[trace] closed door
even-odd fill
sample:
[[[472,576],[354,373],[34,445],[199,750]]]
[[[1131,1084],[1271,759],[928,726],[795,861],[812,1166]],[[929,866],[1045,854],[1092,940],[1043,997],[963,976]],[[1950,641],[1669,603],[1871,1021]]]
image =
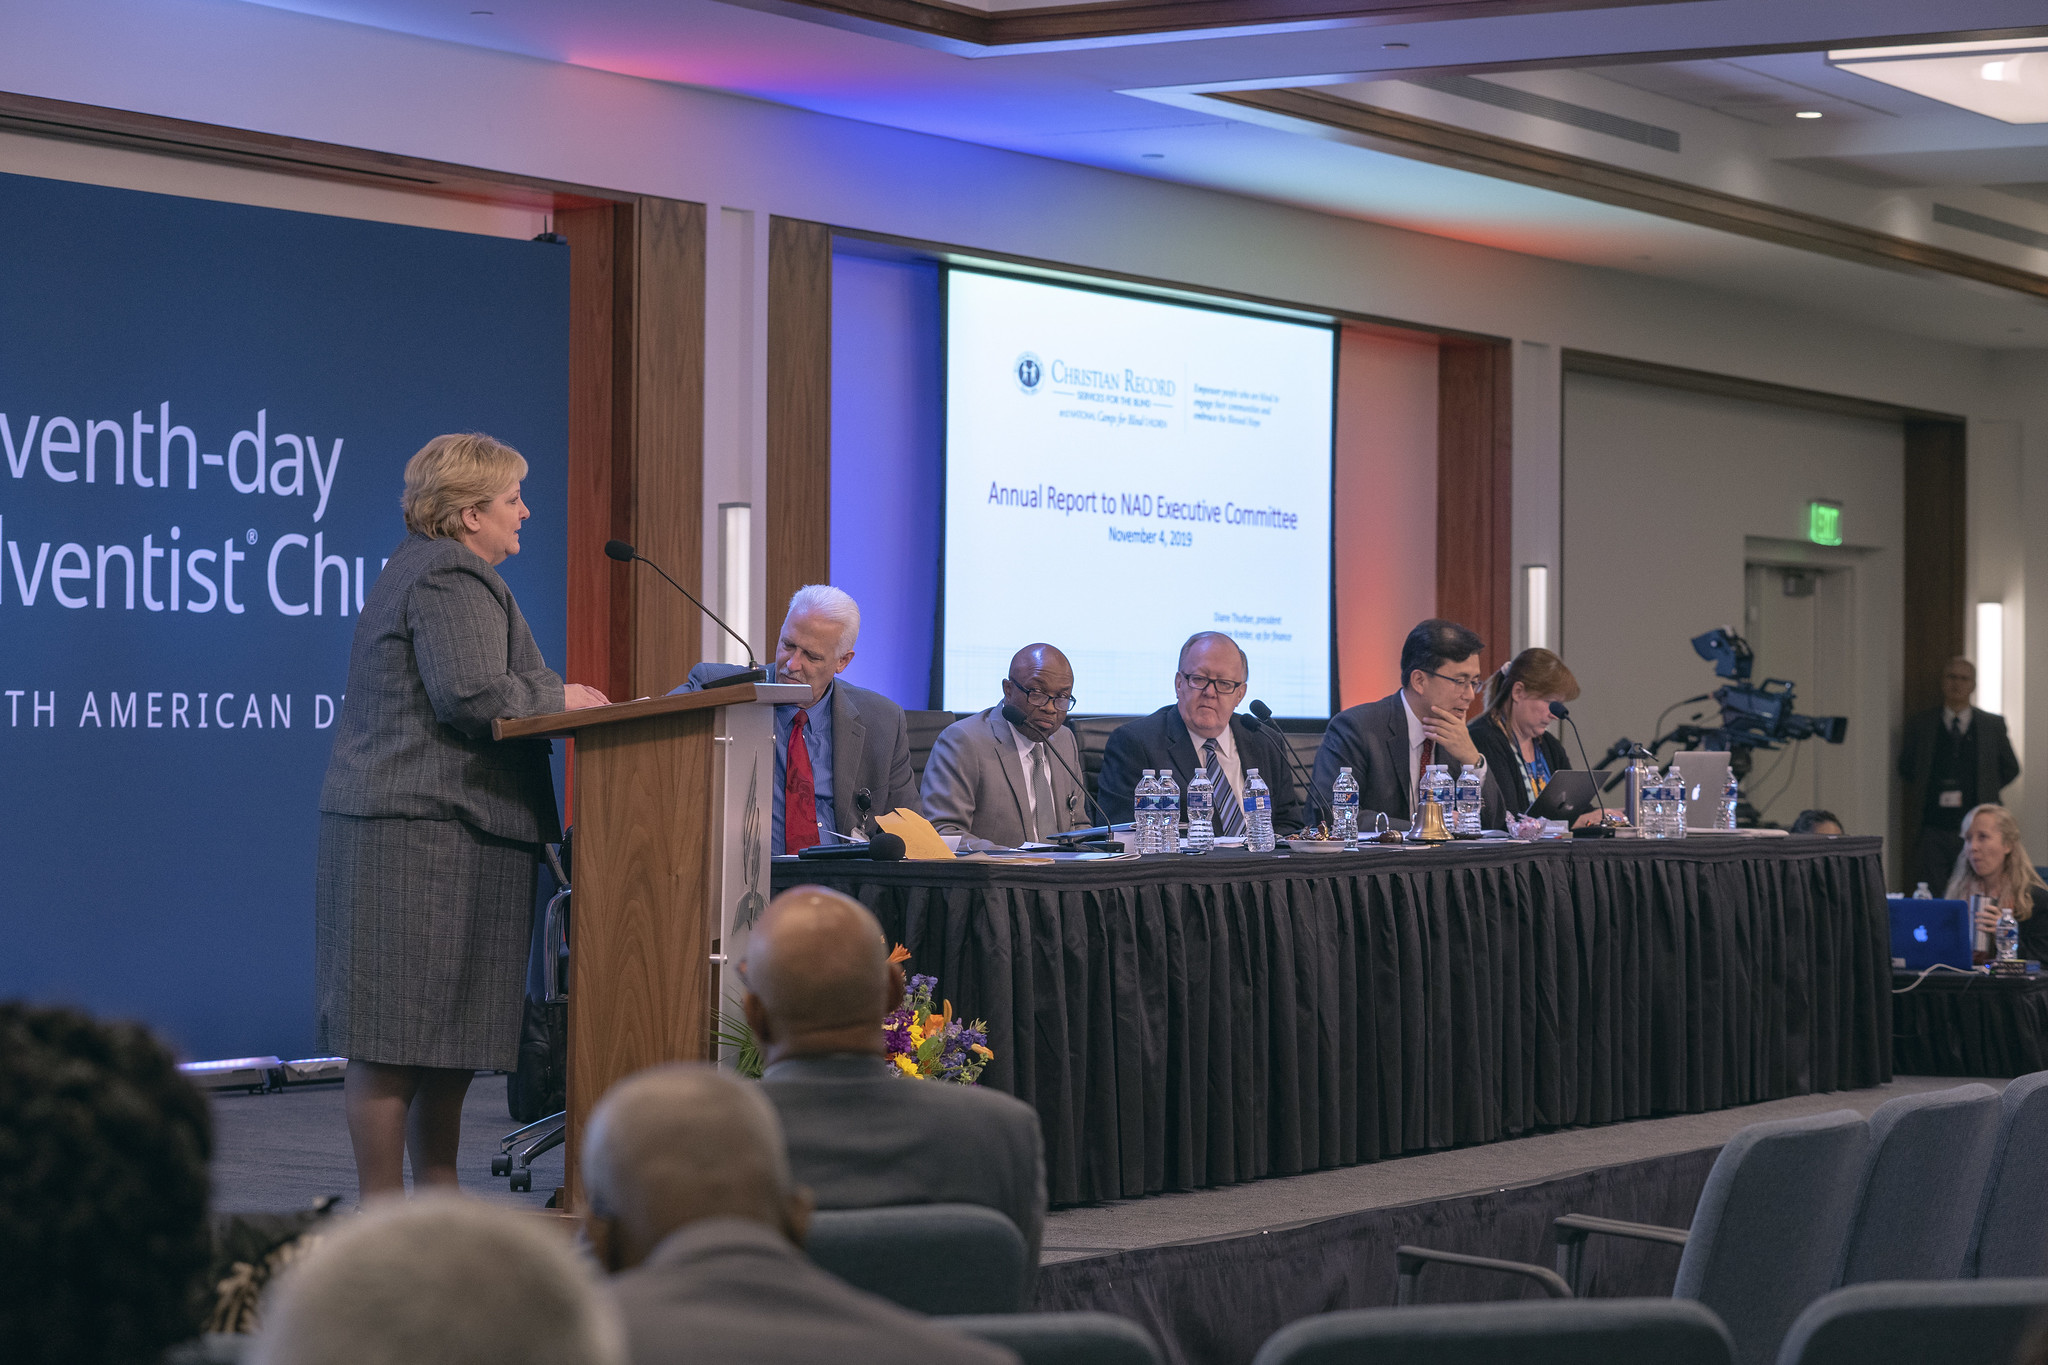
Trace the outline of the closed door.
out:
[[[1761,686],[1766,679],[1782,679],[1794,683],[1794,710],[1808,716],[1845,714],[1852,696],[1854,653],[1852,602],[1854,570],[1753,562],[1746,565],[1746,633],[1756,657],[1751,681]],[[1847,755],[1840,747],[1811,739],[1756,753],[1745,791],[1763,822],[1789,826],[1802,809],[1830,809],[1847,820],[1864,804],[1853,788]]]

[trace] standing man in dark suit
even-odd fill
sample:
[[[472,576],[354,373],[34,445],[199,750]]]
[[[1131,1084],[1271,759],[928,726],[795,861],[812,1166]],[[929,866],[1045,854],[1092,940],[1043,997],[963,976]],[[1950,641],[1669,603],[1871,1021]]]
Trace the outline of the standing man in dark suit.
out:
[[[1958,656],[1947,663],[1941,679],[1942,705],[1906,719],[1897,772],[1906,785],[1908,881],[1925,880],[1938,895],[1949,879],[1962,848],[1962,815],[1980,804],[2000,802],[2002,789],[2016,779],[2021,770],[2002,717],[1970,706],[1977,672],[1969,659]]]
[[[791,853],[859,831],[862,818],[856,798],[867,792],[871,812],[881,814],[901,806],[919,810],[919,794],[909,755],[907,728],[902,708],[881,694],[837,680],[853,659],[860,625],[859,607],[846,592],[828,585],[807,585],[793,594],[778,639],[774,682],[809,686],[810,703],[775,707],[776,779],[772,813],[771,854]],[[695,691],[717,678],[745,670],[737,664],[700,663],[676,692]],[[802,736],[792,758],[792,735]]]
[[[923,774],[923,812],[940,833],[969,835],[1005,848],[1045,840],[1053,833],[1089,824],[1086,796],[1077,779],[1082,767],[1077,738],[1063,723],[1074,704],[1072,666],[1059,649],[1043,643],[1024,646],[1013,658],[1002,688],[1004,703],[948,725],[935,741]],[[1005,711],[1021,717],[1021,724],[1011,722]]]
[[[609,1271],[625,1331],[629,1365],[718,1362],[728,1365],[904,1365],[1000,1365],[1014,1356],[844,1283],[808,1260],[800,1249],[810,1224],[811,1194],[793,1178],[777,1119],[761,1088],[701,1064],[677,1064],[645,1070],[615,1085],[594,1109],[581,1155],[593,1251]],[[883,1080],[904,1089],[936,1083]]]
[[[902,1003],[906,987],[901,966],[891,962],[880,924],[861,904],[837,892],[810,885],[786,891],[772,901],[748,940],[742,974],[748,990],[742,1006],[765,1063],[761,1086],[780,1116],[796,1178],[813,1191],[820,1208],[862,1208],[925,1203],[972,1203],[992,1208],[1015,1222],[1026,1243],[1026,1290],[1035,1281],[1046,1208],[1043,1139],[1037,1114],[1028,1104],[991,1088],[903,1077],[887,1061],[882,1019]]]
[[[1207,769],[1214,788],[1214,829],[1218,836],[1243,836],[1246,832],[1242,803],[1247,773],[1256,768],[1270,790],[1273,827],[1282,836],[1302,828],[1303,799],[1295,784],[1286,740],[1277,732],[1233,713],[1248,688],[1248,657],[1228,634],[1204,631],[1191,637],[1181,648],[1174,683],[1177,703],[1119,727],[1107,741],[1098,782],[1098,800],[1110,821],[1119,823],[1133,819],[1135,790],[1144,769],[1172,769],[1183,794],[1184,817],[1186,783],[1198,765]]]
[[[1454,778],[1466,767],[1483,761],[1465,723],[1468,710],[1485,677],[1480,663],[1481,639],[1467,627],[1446,620],[1432,619],[1419,623],[1405,639],[1401,657],[1402,687],[1390,696],[1343,710],[1332,720],[1317,756],[1312,780],[1320,791],[1332,788],[1342,767],[1350,767],[1361,788],[1360,828],[1371,830],[1377,813],[1385,812],[1392,827],[1405,828],[1412,819],[1421,771],[1430,763],[1447,762]],[[1482,823],[1488,828],[1504,828],[1506,806],[1490,772],[1482,790]]]

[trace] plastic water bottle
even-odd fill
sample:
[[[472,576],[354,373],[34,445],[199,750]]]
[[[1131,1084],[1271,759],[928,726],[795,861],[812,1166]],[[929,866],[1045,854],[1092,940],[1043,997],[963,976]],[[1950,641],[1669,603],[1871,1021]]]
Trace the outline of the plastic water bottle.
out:
[[[1480,812],[1483,769],[1467,764],[1460,770],[1455,783],[1455,822],[1452,827],[1455,834],[1478,836],[1482,819]]]
[[[1334,837],[1341,840],[1346,851],[1358,851],[1358,823],[1360,803],[1360,787],[1350,767],[1342,767],[1334,784],[1332,794],[1332,809],[1335,826]]]
[[[1253,852],[1272,852],[1277,847],[1272,819],[1272,803],[1270,791],[1256,768],[1246,769],[1246,792],[1244,798],[1244,807],[1246,831],[1246,848]]]
[[[1214,838],[1213,815],[1213,785],[1204,767],[1197,767],[1192,774],[1186,790],[1186,799],[1188,823],[1188,852],[1200,854],[1208,852],[1213,846]]]
[[[1432,798],[1437,802],[1447,823],[1453,818],[1454,787],[1447,764],[1431,764],[1429,771],[1430,775],[1428,785]]]
[[[2017,961],[2018,952],[2019,930],[2013,911],[2009,908],[2001,908],[1994,933],[1997,958],[2001,961]]]
[[[1731,766],[1726,781],[1720,803],[1718,828],[1723,831],[1733,831],[1737,829],[1737,810],[1740,798],[1739,783],[1736,775]]]
[[[1159,853],[1178,853],[1180,849],[1181,792],[1171,769],[1160,770],[1155,793],[1155,808],[1158,827]]]
[[[1687,838],[1688,790],[1683,772],[1675,762],[1669,770],[1671,792],[1668,825],[1670,838],[1680,839]]]
[[[1927,881],[1919,881],[1911,898],[1918,900],[1930,900],[1934,898]]]
[[[1649,787],[1646,802],[1650,817],[1647,832],[1651,838],[1664,839],[1669,837],[1669,814],[1670,792],[1668,775],[1659,771],[1653,763],[1650,770]]]
[[[1149,854],[1159,852],[1156,813],[1156,795],[1158,787],[1155,770],[1142,770],[1141,778],[1134,791],[1134,830],[1138,853]]]

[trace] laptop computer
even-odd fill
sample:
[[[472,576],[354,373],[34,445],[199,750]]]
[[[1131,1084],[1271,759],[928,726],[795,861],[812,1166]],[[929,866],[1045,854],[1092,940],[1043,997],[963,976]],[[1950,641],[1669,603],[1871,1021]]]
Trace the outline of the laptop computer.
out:
[[[1891,954],[1896,964],[1902,962],[1906,970],[1920,971],[1939,964],[1964,969],[1972,968],[1976,934],[1967,901],[1888,896],[1891,926]]]
[[[1719,827],[1720,805],[1725,789],[1731,756],[1728,752],[1692,750],[1673,754],[1669,762],[1677,765],[1684,779],[1687,823],[1690,831],[1712,831]]]
[[[1571,823],[1586,811],[1600,809],[1600,804],[1595,792],[1596,783],[1605,782],[1611,775],[1604,771],[1589,772],[1577,769],[1562,769],[1555,773],[1528,810],[1528,816]]]

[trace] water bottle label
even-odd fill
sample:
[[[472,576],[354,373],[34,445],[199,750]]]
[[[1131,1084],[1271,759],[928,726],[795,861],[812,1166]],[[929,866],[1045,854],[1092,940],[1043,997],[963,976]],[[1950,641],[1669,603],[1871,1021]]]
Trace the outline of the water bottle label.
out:
[[[1248,793],[1244,799],[1244,808],[1247,814],[1269,811],[1271,805],[1270,794],[1262,793]]]

